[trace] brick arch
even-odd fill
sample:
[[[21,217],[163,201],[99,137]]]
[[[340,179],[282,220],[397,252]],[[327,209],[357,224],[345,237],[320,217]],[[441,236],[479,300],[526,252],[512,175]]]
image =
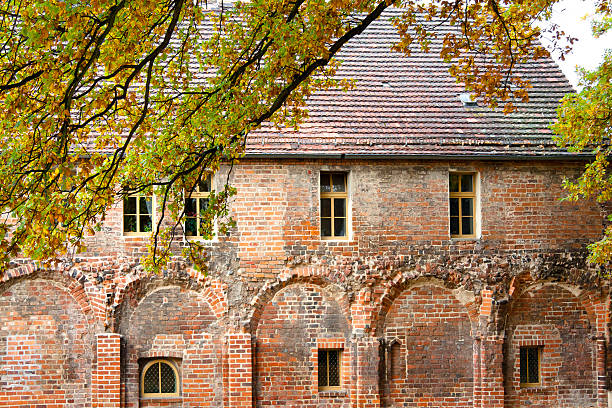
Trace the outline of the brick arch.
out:
[[[528,280],[523,280],[514,288],[511,300],[505,309],[508,316],[511,312],[514,304],[523,296],[528,293],[546,286],[553,286],[558,287],[571,294],[579,300],[587,315],[590,324],[592,328],[597,328],[598,324],[597,305],[605,303],[605,296],[601,296],[591,291],[583,289],[575,285],[569,283],[554,281],[532,281],[529,276]]]
[[[170,358],[175,361],[181,374],[182,402],[185,406],[220,406],[223,398],[223,324],[219,324],[225,313],[216,303],[216,312],[211,305],[211,299],[216,299],[209,286],[190,284],[191,282],[166,278],[145,277],[133,280],[123,288],[122,295],[116,311],[116,324],[115,331],[123,336],[124,352],[122,371],[122,386],[126,407],[144,406],[145,402],[140,400],[140,374],[144,363],[152,358]]]
[[[300,406],[348,406],[352,388],[352,359],[355,349],[351,339],[352,331],[347,298],[340,286],[318,276],[294,276],[262,292],[257,301],[261,302],[251,326],[254,342],[254,395],[257,406],[266,407],[291,405]],[[342,391],[337,394],[320,391],[318,377],[319,369],[318,356],[322,349],[340,350],[339,372]],[[278,387],[280,383],[285,384],[281,393]]]
[[[478,321],[478,306],[473,294],[459,288],[452,289],[438,279],[420,278],[415,280],[399,281],[380,297],[376,333],[386,341],[381,349],[381,368],[379,372],[382,399],[385,406],[407,407],[416,405],[458,407],[465,408],[472,405],[474,385],[473,351],[474,343],[473,333]]]
[[[595,312],[596,300],[592,297],[593,293],[562,282],[542,281],[544,282],[526,282],[515,293],[507,309],[504,331],[506,340],[504,344],[505,374],[505,405],[511,408],[525,405],[538,406],[597,406],[596,368],[595,364],[597,349],[594,339],[597,330]],[[534,389],[520,387],[520,362],[519,353],[521,347],[537,347],[541,349],[540,369],[540,386]]]
[[[43,268],[33,262],[32,262],[7,270],[0,281],[0,290],[11,285],[16,282],[25,279],[34,279],[38,278],[55,282],[66,290],[72,297],[79,306],[80,310],[87,317],[88,323],[92,326],[97,325],[104,327],[106,320],[106,298],[103,292],[98,289],[88,278],[87,276],[77,269],[51,270]]]
[[[478,326],[479,305],[475,296],[471,292],[436,278],[405,279],[400,274],[388,287],[384,289],[381,294],[374,299],[374,305],[371,309],[371,316],[369,320],[371,323],[371,331],[380,337],[384,328],[384,324],[386,316],[394,301],[406,291],[419,286],[435,286],[452,292],[457,301],[463,305],[468,315],[473,328]]]
[[[270,301],[281,291],[288,286],[296,284],[312,284],[318,286],[327,292],[331,299],[335,300],[339,305],[343,312],[350,326],[352,326],[351,302],[346,292],[335,280],[333,272],[326,268],[305,267],[283,273],[273,282],[267,282],[253,299],[251,303],[252,308],[248,316],[248,329],[255,336],[264,306]]]
[[[0,352],[0,377],[4,377],[0,389],[0,400],[12,401],[18,406],[55,404],[59,400],[72,401],[78,405],[88,406],[92,404],[90,390],[93,364],[95,360],[94,346],[95,342],[95,332],[102,329],[104,320],[95,315],[95,309],[91,306],[85,277],[76,271],[70,273],[45,270],[34,266],[22,268],[20,274],[12,274],[0,284],[0,342],[3,348]]]
[[[228,304],[226,296],[226,289],[227,285],[217,279],[209,277],[202,279],[196,279],[194,274],[190,274],[191,279],[187,281],[175,281],[170,277],[162,278],[154,277],[155,282],[155,287],[173,285],[192,290],[200,296],[209,307],[217,320],[222,320],[227,314],[228,308]],[[152,276],[136,273],[131,273],[117,278],[113,302],[111,306],[112,320],[112,330],[116,331],[120,324],[122,315],[121,312],[122,307],[128,293],[134,292],[142,286],[152,282]],[[148,295],[149,291],[143,290],[138,297],[138,302]]]

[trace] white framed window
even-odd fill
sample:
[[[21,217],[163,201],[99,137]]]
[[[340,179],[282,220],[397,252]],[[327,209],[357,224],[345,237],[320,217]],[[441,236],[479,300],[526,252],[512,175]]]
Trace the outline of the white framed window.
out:
[[[213,179],[212,174],[208,173],[196,186],[194,191],[185,194],[185,201],[184,205],[185,217],[185,222],[184,226],[185,236],[189,239],[201,239],[205,237],[206,225],[206,221],[203,215],[209,204],[209,199],[212,189],[212,185]]]
[[[151,195],[136,194],[125,197],[123,203],[123,229],[124,235],[145,235],[153,231],[154,215],[154,197]]]

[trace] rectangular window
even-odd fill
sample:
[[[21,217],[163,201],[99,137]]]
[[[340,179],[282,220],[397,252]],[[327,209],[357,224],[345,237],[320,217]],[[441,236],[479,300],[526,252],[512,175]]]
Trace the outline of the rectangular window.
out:
[[[185,199],[185,235],[188,237],[200,238],[204,236],[207,230],[203,213],[208,208],[209,198],[212,186],[212,174],[207,174],[198,184],[193,192],[187,195]]]
[[[320,204],[321,226],[321,236],[324,238],[347,238],[347,173],[325,172],[321,172],[320,177]]]
[[[450,227],[450,233],[451,237],[475,237],[475,205],[476,201],[475,182],[475,175],[471,173],[450,173],[449,178],[449,189]]]
[[[318,388],[321,390],[328,390],[339,389],[341,385],[341,350],[337,349],[318,349]]]
[[[151,232],[153,225],[153,196],[149,195],[147,196],[139,194],[134,195],[130,195],[124,198],[123,209],[123,213],[124,235],[137,235]]]
[[[541,347],[533,346],[528,347],[520,347],[520,383],[527,386],[540,384],[540,369]]]

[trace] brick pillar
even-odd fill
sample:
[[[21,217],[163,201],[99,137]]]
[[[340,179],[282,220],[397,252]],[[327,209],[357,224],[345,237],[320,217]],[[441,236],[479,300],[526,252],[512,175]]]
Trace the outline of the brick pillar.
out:
[[[100,333],[96,335],[96,364],[92,376],[92,398],[93,406],[101,408],[120,408],[120,345],[121,335],[114,333]]]
[[[481,339],[480,356],[480,370],[481,386],[479,395],[482,402],[482,407],[493,408],[504,408],[504,388],[503,365],[503,339],[492,336]]]
[[[252,388],[252,356],[251,335],[248,333],[228,333],[226,336],[227,345],[228,363],[228,396],[229,406],[233,408],[240,407],[252,407],[253,403]]]
[[[481,369],[481,338],[478,336],[474,338],[473,345],[473,374],[474,378],[473,395],[473,404],[474,408],[478,408],[482,407],[482,400],[480,395],[481,391],[482,384]]]
[[[356,352],[356,358],[354,362],[355,376],[355,386],[354,406],[360,408],[376,408],[380,407],[380,397],[378,372],[379,368],[379,350],[380,344],[378,339],[370,336],[356,339],[354,345]]]
[[[609,404],[608,397],[608,393],[606,389],[606,344],[604,336],[596,338],[596,359],[597,385],[597,394],[598,408],[607,408]]]

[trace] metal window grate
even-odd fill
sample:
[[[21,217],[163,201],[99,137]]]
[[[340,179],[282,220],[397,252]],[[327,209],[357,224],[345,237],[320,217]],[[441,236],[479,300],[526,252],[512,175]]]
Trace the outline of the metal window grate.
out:
[[[142,395],[146,397],[167,396],[178,395],[179,383],[178,374],[176,370],[169,361],[163,360],[156,360],[148,363],[144,368],[141,382]]]
[[[159,393],[159,363],[155,363],[148,368],[144,375],[144,379],[143,383],[144,387],[144,393],[148,394],[151,393]]]
[[[540,347],[520,347],[520,380],[521,384],[540,384]]]
[[[336,388],[340,387],[341,367],[341,350],[324,350],[320,349],[318,352],[318,385],[320,389],[332,388]]]

